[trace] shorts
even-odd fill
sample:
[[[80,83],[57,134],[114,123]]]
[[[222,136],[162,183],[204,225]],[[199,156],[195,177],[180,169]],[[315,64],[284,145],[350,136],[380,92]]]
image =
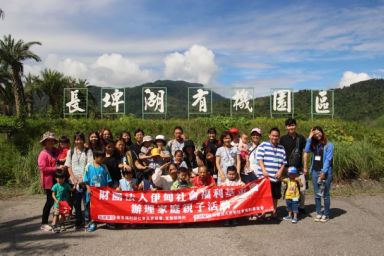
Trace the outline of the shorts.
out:
[[[271,183],[271,188],[272,198],[278,200],[276,199],[280,199],[282,195],[281,190],[281,181],[273,182],[271,180],[270,185]]]
[[[286,199],[286,204],[288,213],[289,212],[298,213],[299,201],[294,201],[291,199]]]
[[[59,216],[60,214],[59,208],[54,207],[53,210],[53,215],[55,216]]]

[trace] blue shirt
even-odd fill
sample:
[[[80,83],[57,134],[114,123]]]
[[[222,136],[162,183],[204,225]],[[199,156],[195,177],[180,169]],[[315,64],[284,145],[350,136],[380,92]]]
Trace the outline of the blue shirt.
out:
[[[97,167],[95,167],[93,163],[89,163],[86,167],[83,176],[83,182],[90,186],[97,187],[105,187],[109,185],[107,184],[113,182],[109,174],[107,167],[103,164]]]
[[[276,182],[277,180],[275,176],[277,172],[278,172],[282,165],[286,165],[286,156],[284,146],[280,145],[275,146],[269,142],[264,142],[258,146],[256,150],[256,158],[258,161],[261,160],[263,161],[264,165],[269,177],[272,182]],[[262,177],[263,175],[262,170],[260,166],[258,166],[256,173],[258,177]]]
[[[133,178],[132,179],[130,182],[128,181],[124,178],[123,178],[119,180],[119,186],[122,191],[134,191],[134,185],[138,184],[137,183],[137,180]]]

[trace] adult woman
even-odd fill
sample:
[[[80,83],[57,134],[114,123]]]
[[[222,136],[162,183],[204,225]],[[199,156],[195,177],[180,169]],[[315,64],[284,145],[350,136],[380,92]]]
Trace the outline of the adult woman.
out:
[[[74,206],[76,214],[76,228],[82,228],[84,220],[82,213],[82,200],[85,201],[86,193],[85,185],[82,180],[84,171],[87,164],[93,162],[93,154],[91,149],[85,147],[85,138],[84,134],[80,132],[76,132],[74,136],[74,147],[68,152],[66,161],[64,166],[68,167],[68,171],[70,176],[70,181],[76,189],[74,193]]]
[[[115,146],[115,154],[114,154],[117,160],[118,165],[117,166],[120,171],[119,173],[114,174],[114,177],[112,177],[112,173],[110,173],[112,179],[114,183],[118,184],[119,180],[122,178],[122,171],[125,170],[131,171],[133,168],[133,162],[132,155],[130,149],[126,150],[126,145],[124,140],[118,140],[116,141]]]
[[[304,161],[304,172],[308,171],[307,164],[308,154],[312,152],[313,154],[310,170],[311,175],[314,188],[314,193],[316,208],[316,216],[314,220],[317,222],[326,222],[329,220],[330,212],[330,188],[332,180],[333,154],[334,148],[333,144],[329,142],[322,128],[317,126],[312,128],[309,136],[307,140],[305,148]],[[321,211],[321,197],[323,197],[324,203],[324,212]]]
[[[104,129],[101,129],[100,133],[99,137],[100,135],[101,142],[104,147],[105,145],[107,140],[113,140],[113,138],[111,130],[107,128],[102,128]]]
[[[41,184],[46,194],[46,202],[43,209],[42,216],[42,221],[41,230],[46,231],[52,231],[52,227],[48,225],[48,220],[51,209],[54,203],[54,201],[52,197],[52,193],[51,189],[54,183],[54,175],[57,170],[64,170],[64,166],[56,166],[57,156],[57,150],[55,147],[55,145],[58,141],[53,133],[48,131],[44,133],[40,142],[43,148],[38,157],[38,166],[40,170],[41,174]]]
[[[91,149],[92,151],[95,150],[99,150],[103,147],[102,146],[101,142],[100,137],[97,131],[93,131],[89,133],[88,137],[88,141],[87,148]]]
[[[231,166],[236,166],[237,171],[240,175],[240,153],[238,149],[238,147],[234,146],[231,145],[232,139],[232,134],[227,131],[222,134],[221,138],[222,144],[223,146],[217,149],[216,154],[216,165],[218,172],[219,176],[217,181],[217,185],[219,185],[226,180],[227,167]]]
[[[243,182],[246,183],[250,182],[256,179],[257,179],[256,174],[256,173],[258,166],[258,161],[256,158],[256,150],[259,145],[260,145],[261,141],[261,135],[262,137],[261,129],[257,128],[253,128],[251,131],[251,140],[252,144],[249,149],[249,172],[246,172],[242,173],[241,177]]]
[[[120,135],[119,140],[123,140],[125,143],[125,147],[127,151],[132,144],[133,144],[132,141],[130,132],[126,131],[123,131]]]

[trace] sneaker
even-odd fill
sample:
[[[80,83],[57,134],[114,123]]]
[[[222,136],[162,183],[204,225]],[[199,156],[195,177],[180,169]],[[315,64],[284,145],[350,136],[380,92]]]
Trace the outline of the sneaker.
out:
[[[290,221],[292,221],[292,217],[289,215],[288,215],[284,217],[283,220]]]
[[[44,225],[41,225],[40,229],[43,231],[50,232],[54,231],[53,230],[51,226],[47,224],[42,224]]]
[[[322,215],[317,214],[314,220],[316,222],[320,222],[322,218]]]
[[[87,227],[86,231],[89,232],[94,232],[95,231],[97,227],[96,228],[96,224],[91,222]]]
[[[329,221],[329,217],[328,217],[324,215],[323,215],[320,220],[320,222],[324,223],[328,221]]]
[[[58,226],[54,226],[53,225],[52,230],[54,233],[59,233],[60,232],[60,228]]]
[[[295,224],[299,221],[298,220],[297,218],[293,218],[291,222],[294,224]]]
[[[60,232],[62,232],[66,231],[66,229],[64,225],[61,225],[60,228]]]

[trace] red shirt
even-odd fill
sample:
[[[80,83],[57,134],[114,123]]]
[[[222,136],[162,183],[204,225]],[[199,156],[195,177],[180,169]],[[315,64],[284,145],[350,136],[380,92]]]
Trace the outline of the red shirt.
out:
[[[57,159],[61,162],[65,162],[66,160],[69,149],[70,148],[59,148],[58,150],[58,154]]]
[[[205,180],[206,181],[201,180],[199,176],[194,177],[192,181],[193,188],[194,187],[202,187],[206,186],[211,185],[211,184],[216,185],[215,181],[212,176],[208,175]]]

